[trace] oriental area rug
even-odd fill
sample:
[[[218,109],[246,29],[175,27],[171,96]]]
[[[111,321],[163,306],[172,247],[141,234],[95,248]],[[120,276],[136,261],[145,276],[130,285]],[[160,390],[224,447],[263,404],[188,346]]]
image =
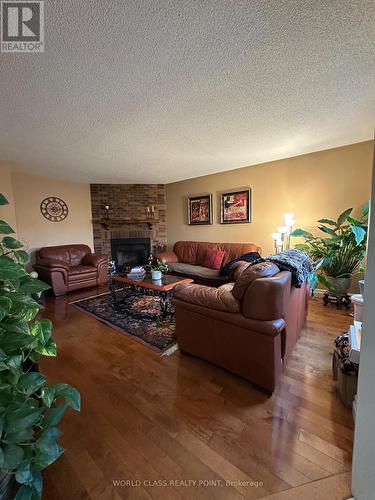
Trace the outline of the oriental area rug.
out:
[[[133,290],[124,289],[116,291],[116,300],[114,300],[113,294],[107,293],[84,299],[70,303],[124,334],[144,344],[163,355],[169,355],[177,350],[176,331],[174,313],[173,309],[169,315],[165,318],[162,317],[160,307],[159,297],[155,295],[147,295]]]

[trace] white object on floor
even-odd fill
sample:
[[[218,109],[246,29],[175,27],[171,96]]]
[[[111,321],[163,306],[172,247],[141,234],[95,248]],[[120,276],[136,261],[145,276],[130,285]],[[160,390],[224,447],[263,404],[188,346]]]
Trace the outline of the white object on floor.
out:
[[[178,350],[178,345],[177,343],[173,345],[168,349],[161,354],[161,356],[169,356]]]
[[[349,340],[351,349],[349,357],[353,363],[359,364],[360,353],[361,341],[362,323],[358,321],[354,321],[354,324],[350,326],[349,331]]]
[[[355,294],[351,296],[352,301],[354,305],[354,320],[362,322],[363,320],[363,311],[364,307],[363,296],[359,294]]]

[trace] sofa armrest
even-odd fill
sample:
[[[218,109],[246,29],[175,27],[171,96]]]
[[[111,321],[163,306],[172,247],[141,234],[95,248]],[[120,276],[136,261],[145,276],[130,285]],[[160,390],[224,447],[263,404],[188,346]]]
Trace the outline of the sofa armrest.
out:
[[[67,262],[55,259],[38,259],[34,267],[40,267],[38,266],[52,270],[55,268],[58,268],[63,269],[68,272],[69,270],[69,265]]]
[[[53,292],[56,296],[64,295],[67,291],[67,287],[69,271],[69,266],[67,262],[62,261],[55,259],[38,259],[37,263],[33,267],[38,274],[40,279],[51,285]]]
[[[108,259],[107,255],[90,253],[85,255],[82,261],[82,264],[85,265],[92,266],[97,268],[99,265],[103,264],[108,263]]]
[[[241,307],[239,301],[237,301],[230,291],[220,288],[208,287],[203,285],[193,284],[189,284],[187,285],[180,285],[176,287],[173,292],[173,296],[179,300],[211,309],[234,313],[239,312]]]
[[[212,322],[217,321],[222,321],[230,325],[232,324],[248,330],[256,332],[260,334],[273,337],[278,335],[282,335],[285,331],[286,325],[285,320],[281,318],[276,320],[264,321],[250,319],[245,317],[240,313],[235,313],[224,311],[220,311],[181,300],[174,296],[172,302],[176,310],[176,318],[178,318],[181,311],[186,311],[189,313],[196,313],[201,316],[210,318]]]
[[[176,263],[178,262],[178,258],[176,254],[172,251],[170,252],[163,252],[155,254],[155,258],[160,261],[167,264],[168,263]]]

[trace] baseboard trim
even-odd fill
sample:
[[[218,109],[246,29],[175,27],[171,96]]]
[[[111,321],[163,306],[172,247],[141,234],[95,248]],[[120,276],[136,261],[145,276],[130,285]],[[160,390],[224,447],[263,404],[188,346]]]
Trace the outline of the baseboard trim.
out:
[[[322,289],[316,288],[314,291],[314,295],[317,296],[323,296],[327,291],[326,289]],[[355,292],[350,292],[349,290],[348,295],[351,296],[355,294]]]

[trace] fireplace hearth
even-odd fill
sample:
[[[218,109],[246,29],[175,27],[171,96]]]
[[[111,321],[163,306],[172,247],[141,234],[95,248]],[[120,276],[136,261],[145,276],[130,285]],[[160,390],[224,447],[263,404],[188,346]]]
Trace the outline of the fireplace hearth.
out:
[[[116,268],[121,271],[136,265],[143,265],[147,263],[150,252],[150,238],[120,238],[111,240],[111,248],[112,258],[116,264]]]

